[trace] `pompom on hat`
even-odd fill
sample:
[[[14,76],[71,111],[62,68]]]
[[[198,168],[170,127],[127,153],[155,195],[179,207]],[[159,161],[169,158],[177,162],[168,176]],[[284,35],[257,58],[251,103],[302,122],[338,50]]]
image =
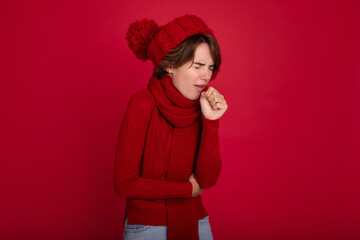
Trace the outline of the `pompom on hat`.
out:
[[[188,37],[193,35],[202,33],[211,35],[216,39],[213,32],[205,23],[202,19],[194,15],[188,14],[177,18],[163,26],[159,26],[154,20],[145,19],[136,21],[131,24],[130,25],[125,37],[131,50],[136,56],[139,59],[145,61],[149,59],[157,66],[160,62],[171,50],[175,48],[184,40]]]

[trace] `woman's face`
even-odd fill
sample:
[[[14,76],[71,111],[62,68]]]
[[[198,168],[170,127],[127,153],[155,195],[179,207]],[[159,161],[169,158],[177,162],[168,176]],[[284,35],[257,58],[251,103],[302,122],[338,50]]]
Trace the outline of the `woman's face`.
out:
[[[173,83],[177,90],[185,97],[191,100],[195,100],[198,99],[201,93],[211,78],[214,64],[211,54],[209,45],[206,43],[200,43],[196,49],[194,55],[194,61],[193,65],[191,60],[181,66],[177,68],[170,68],[166,69],[170,74]]]

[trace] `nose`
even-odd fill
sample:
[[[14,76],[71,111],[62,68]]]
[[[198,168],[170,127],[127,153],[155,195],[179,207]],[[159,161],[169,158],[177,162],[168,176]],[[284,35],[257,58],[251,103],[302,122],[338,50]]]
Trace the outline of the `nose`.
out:
[[[202,74],[201,79],[206,81],[206,83],[211,79],[212,75],[212,71],[209,69],[204,69],[202,72]]]

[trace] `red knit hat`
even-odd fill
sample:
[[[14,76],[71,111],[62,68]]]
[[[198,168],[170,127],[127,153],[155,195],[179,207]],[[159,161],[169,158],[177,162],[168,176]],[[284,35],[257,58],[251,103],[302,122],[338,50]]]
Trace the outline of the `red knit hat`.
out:
[[[187,14],[177,18],[163,26],[158,26],[153,19],[145,19],[136,21],[130,25],[125,38],[128,42],[129,48],[131,49],[138,59],[145,61],[149,59],[157,66],[162,59],[164,57],[173,49],[177,47],[180,43],[188,37],[199,33],[208,34],[212,36],[216,39],[213,32],[205,23],[202,19],[194,15]]]

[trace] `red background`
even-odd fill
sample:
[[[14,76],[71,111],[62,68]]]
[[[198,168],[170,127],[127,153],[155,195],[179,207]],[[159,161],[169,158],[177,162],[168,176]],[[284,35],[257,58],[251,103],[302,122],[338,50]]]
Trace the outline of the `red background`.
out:
[[[151,63],[137,60],[128,48],[124,37],[129,24],[145,17],[154,19],[160,26],[185,13],[197,14],[213,29],[219,41],[223,59],[222,70],[212,85],[226,97],[229,108],[220,123],[220,141],[223,164],[222,172],[216,186],[202,192],[215,239],[360,239],[359,177],[360,163],[360,40],[359,1],[141,1],[133,0],[128,3],[117,1],[1,1],[0,74],[1,139],[0,148],[0,239],[121,239],[123,231],[121,220],[124,212],[124,200],[113,192],[113,168],[117,135],[128,100],[133,93],[145,88],[152,69]]]

